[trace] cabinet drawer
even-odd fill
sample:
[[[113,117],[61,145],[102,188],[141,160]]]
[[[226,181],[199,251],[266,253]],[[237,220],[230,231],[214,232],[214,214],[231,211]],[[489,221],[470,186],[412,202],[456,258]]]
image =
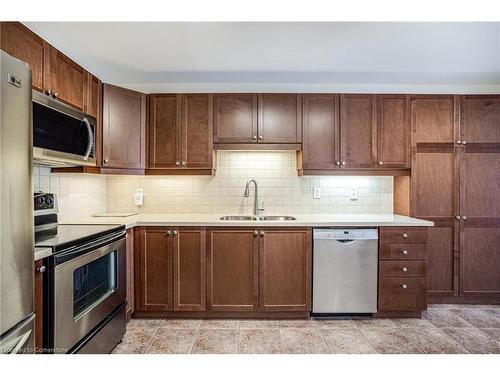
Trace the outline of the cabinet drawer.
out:
[[[427,228],[403,227],[397,228],[380,228],[380,242],[405,243],[426,243],[428,238],[428,233]]]
[[[426,276],[427,272],[427,261],[381,261],[379,264],[379,273],[381,277],[388,276],[398,276],[402,277],[409,276]]]
[[[410,310],[421,310],[427,308],[427,296],[426,289],[427,279],[424,277],[379,277],[379,296],[378,307],[379,311]]]
[[[425,243],[415,244],[393,243],[381,243],[379,249],[379,259],[410,260],[427,260],[427,251]]]

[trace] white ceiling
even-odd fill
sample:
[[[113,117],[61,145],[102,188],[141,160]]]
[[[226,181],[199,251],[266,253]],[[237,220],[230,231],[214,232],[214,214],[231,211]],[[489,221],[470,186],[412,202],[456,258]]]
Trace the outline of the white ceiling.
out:
[[[24,22],[27,26],[105,81],[147,92],[245,91],[356,92],[485,92],[500,93],[500,23],[227,23],[204,23],[76,22]]]

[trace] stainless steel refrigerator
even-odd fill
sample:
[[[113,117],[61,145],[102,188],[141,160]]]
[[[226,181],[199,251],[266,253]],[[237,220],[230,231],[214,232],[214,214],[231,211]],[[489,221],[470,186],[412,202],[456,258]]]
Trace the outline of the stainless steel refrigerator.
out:
[[[32,159],[31,89],[31,73],[26,63],[14,58],[0,50],[0,221],[0,341],[0,353],[34,353],[34,316],[33,312],[34,298],[34,235],[33,212]]]

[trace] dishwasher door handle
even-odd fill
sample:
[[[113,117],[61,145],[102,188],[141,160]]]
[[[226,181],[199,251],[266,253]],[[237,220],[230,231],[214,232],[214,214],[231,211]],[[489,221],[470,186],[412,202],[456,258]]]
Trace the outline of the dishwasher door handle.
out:
[[[342,244],[346,244],[354,242],[356,240],[351,239],[353,240],[343,239],[338,239],[335,241],[342,243]]]

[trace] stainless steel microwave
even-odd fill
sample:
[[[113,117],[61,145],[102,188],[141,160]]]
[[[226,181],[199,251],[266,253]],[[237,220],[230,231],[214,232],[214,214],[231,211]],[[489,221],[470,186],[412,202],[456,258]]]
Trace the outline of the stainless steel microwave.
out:
[[[95,145],[96,119],[67,105],[37,91],[33,90],[32,94],[33,144],[33,156],[35,164],[41,164],[55,167],[60,166],[96,166]]]

